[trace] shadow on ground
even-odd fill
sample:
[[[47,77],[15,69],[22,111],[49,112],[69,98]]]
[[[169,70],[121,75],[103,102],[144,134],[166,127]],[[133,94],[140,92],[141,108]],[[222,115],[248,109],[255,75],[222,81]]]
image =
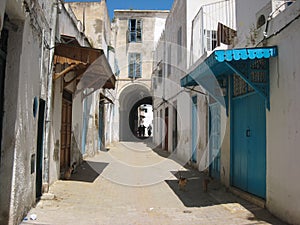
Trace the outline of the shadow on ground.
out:
[[[178,180],[167,180],[165,181],[186,207],[202,207],[215,205],[220,203],[217,201],[207,193],[203,191],[202,184],[203,179],[204,175],[199,172],[191,170],[187,169],[189,170],[183,171],[172,171],[172,172],[177,178],[177,179],[181,176],[187,179],[188,180],[186,185],[183,190],[180,189],[178,185]],[[209,189],[215,188],[213,189],[215,189],[219,188],[217,182],[212,181],[209,185]]]
[[[97,177],[101,174],[106,167],[107,167],[108,163],[97,162],[87,161],[83,161],[83,162],[81,165],[77,166],[75,170],[71,176],[70,180],[73,181],[90,182],[90,183],[94,182]]]
[[[257,224],[264,223],[268,223],[277,225],[281,225],[285,224],[275,217],[265,209],[255,205],[231,193],[228,188],[227,188],[218,181],[220,180],[210,179],[208,186],[207,192],[204,192],[203,185],[203,180],[209,177],[188,164],[184,165],[185,170],[177,171],[171,171],[177,179],[181,176],[188,179],[188,181],[184,189],[185,190],[180,190],[178,184],[178,180],[164,180],[170,188],[177,196],[186,207],[205,207],[223,204],[222,205],[233,213],[244,212],[247,210],[251,213],[248,219],[251,224],[252,224],[254,220]],[[154,148],[153,151],[157,154],[163,157],[171,159],[178,162],[180,160],[172,159],[176,157],[170,157],[170,153],[168,151],[158,148]],[[149,143],[145,143],[150,147],[152,145]]]

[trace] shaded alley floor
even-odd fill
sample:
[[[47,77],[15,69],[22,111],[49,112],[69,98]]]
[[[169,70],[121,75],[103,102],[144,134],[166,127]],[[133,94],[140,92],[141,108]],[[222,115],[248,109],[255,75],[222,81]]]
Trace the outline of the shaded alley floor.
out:
[[[58,181],[51,186],[49,191],[56,196],[51,200],[41,200],[28,214],[27,218],[34,214],[38,216],[36,220],[22,221],[22,225],[30,224],[73,225],[94,225],[139,224],[143,225],[150,224],[208,224],[283,224],[264,209],[245,201],[226,191],[224,187],[214,181],[209,184],[208,193],[203,192],[202,187],[203,174],[190,168],[182,166],[170,158],[166,152],[161,150],[154,151],[144,143],[123,142],[117,144],[106,151],[101,151],[92,158],[87,158],[82,165],[79,165],[69,181]],[[179,190],[177,179],[179,170],[189,180],[184,191]]]

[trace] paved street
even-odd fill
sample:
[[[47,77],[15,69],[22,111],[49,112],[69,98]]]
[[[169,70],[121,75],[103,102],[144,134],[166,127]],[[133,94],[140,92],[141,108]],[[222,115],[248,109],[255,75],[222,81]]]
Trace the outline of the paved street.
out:
[[[147,143],[122,143],[117,144],[106,151],[99,152],[95,157],[85,159],[84,163],[78,167],[70,180],[57,182],[51,186],[50,191],[56,196],[52,200],[41,200],[29,213],[26,220],[22,224],[44,224],[63,225],[80,224],[84,225],[117,224],[177,224],[283,224],[272,216],[265,210],[243,200],[226,191],[224,187],[213,180],[209,185],[208,192],[204,193],[202,189],[202,180],[204,175],[190,168],[185,168],[170,158],[166,152],[161,150],[152,151]],[[185,190],[179,190],[177,181],[178,169],[182,175],[189,179]],[[37,220],[29,220],[33,213],[37,216]]]

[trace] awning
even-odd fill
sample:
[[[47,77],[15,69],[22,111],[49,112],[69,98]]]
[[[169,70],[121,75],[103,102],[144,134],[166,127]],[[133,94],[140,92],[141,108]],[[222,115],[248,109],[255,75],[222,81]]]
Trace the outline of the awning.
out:
[[[255,91],[263,97],[266,101],[266,105],[269,109],[269,73],[268,58],[277,56],[277,49],[276,45],[271,47],[251,48],[247,48],[224,50],[216,50],[193,70],[187,75],[181,79],[181,86],[184,87],[200,85],[207,90],[208,93],[218,101],[224,105],[224,89],[228,87],[226,80],[228,75],[234,74],[238,76],[243,80]]]
[[[98,90],[96,89],[103,88],[114,89],[115,85],[116,79],[107,60],[105,55],[103,54],[95,60],[87,69],[84,73],[77,86],[77,88],[76,92],[78,92],[82,91],[86,89],[91,89],[91,91]]]
[[[78,84],[77,83],[76,93],[80,93],[79,92],[89,88],[91,92],[100,88],[115,88],[115,77],[105,56],[103,50],[80,46],[67,43],[60,43],[55,46],[54,64],[70,64],[67,68],[62,71],[58,73],[54,74],[53,79],[55,80],[71,71],[75,71],[75,78],[71,81],[77,80]]]

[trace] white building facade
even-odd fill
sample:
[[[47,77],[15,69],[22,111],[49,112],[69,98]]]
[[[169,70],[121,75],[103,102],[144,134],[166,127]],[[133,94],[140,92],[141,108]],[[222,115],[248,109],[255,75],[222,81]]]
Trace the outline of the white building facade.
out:
[[[235,16],[234,4],[230,1],[221,2],[215,1],[202,1],[200,5],[198,1],[174,1],[170,14],[167,19],[165,28],[155,52],[154,57],[155,64],[154,67],[153,90],[155,99],[154,102],[154,140],[155,144],[159,145],[164,149],[174,154],[184,162],[188,162],[200,170],[208,169],[209,163],[208,128],[208,108],[209,100],[208,95],[202,87],[197,86],[190,88],[182,88],[180,85],[180,79],[184,76],[205,58],[213,49],[217,47],[217,40],[216,40],[218,24],[218,19],[228,26],[234,26],[227,17],[228,12],[231,16]]]
[[[297,49],[299,45],[296,40],[299,34],[297,27],[299,27],[299,1],[278,1],[236,1],[234,7],[236,11],[236,31],[223,21],[219,21],[224,25],[218,33],[221,42],[230,42],[230,46],[215,49],[210,55],[204,57],[181,81],[182,87],[201,86],[226,113],[216,113],[215,104],[209,104],[208,113],[210,118],[208,122],[209,146],[215,146],[220,155],[212,159],[210,167],[210,175],[217,177],[234,192],[265,207],[276,216],[291,224],[299,224],[299,200],[295,191],[299,189],[299,183],[295,171],[299,170],[298,164],[295,160],[298,156],[297,145],[298,115],[299,105],[297,84],[299,83],[296,75],[299,71],[298,64],[295,60],[298,56]],[[220,93],[213,91],[209,76],[215,77],[220,87]],[[227,40],[223,37],[227,35]],[[209,153],[213,153],[210,148]]]
[[[88,124],[93,124],[90,130],[95,131],[96,141],[101,138],[98,131],[101,100],[108,100],[100,89],[114,89],[115,81],[114,74],[108,60],[108,51],[94,48],[83,31],[83,25],[79,22],[71,8],[60,1],[1,1],[0,19],[1,29],[0,43],[1,87],[1,137],[0,186],[1,190],[0,197],[0,224],[19,224],[30,208],[34,206],[44,192],[48,192],[49,185],[62,177],[62,173],[74,162],[80,163],[85,153],[82,147],[88,145],[87,141],[83,143],[84,125],[87,110],[93,117],[88,117]],[[99,142],[92,146],[87,146],[94,155],[100,148]],[[102,21],[109,21],[106,8],[102,7],[106,13],[102,13]],[[104,22],[99,30],[103,32]],[[110,34],[109,27],[106,34]]]
[[[55,29],[55,21],[58,4],[54,1],[4,1],[0,3],[0,48],[1,100],[1,126],[0,128],[1,132],[0,189],[0,224],[17,224],[23,219],[23,215],[33,206],[42,187],[43,171],[44,162],[42,157],[43,149],[44,132],[42,127],[45,121],[45,114],[47,98],[48,82],[48,78],[51,71],[51,57],[53,53],[50,48],[55,36],[51,29]]]
[[[165,20],[169,11],[159,10],[114,10],[114,21],[112,25],[113,38],[114,42],[113,45],[118,63],[120,72],[117,79],[114,117],[113,124],[114,134],[113,141],[122,141],[137,140],[138,132],[138,127],[141,123],[138,112],[138,107],[145,104],[152,105],[152,95],[150,91],[153,59],[153,51],[165,24]]]

